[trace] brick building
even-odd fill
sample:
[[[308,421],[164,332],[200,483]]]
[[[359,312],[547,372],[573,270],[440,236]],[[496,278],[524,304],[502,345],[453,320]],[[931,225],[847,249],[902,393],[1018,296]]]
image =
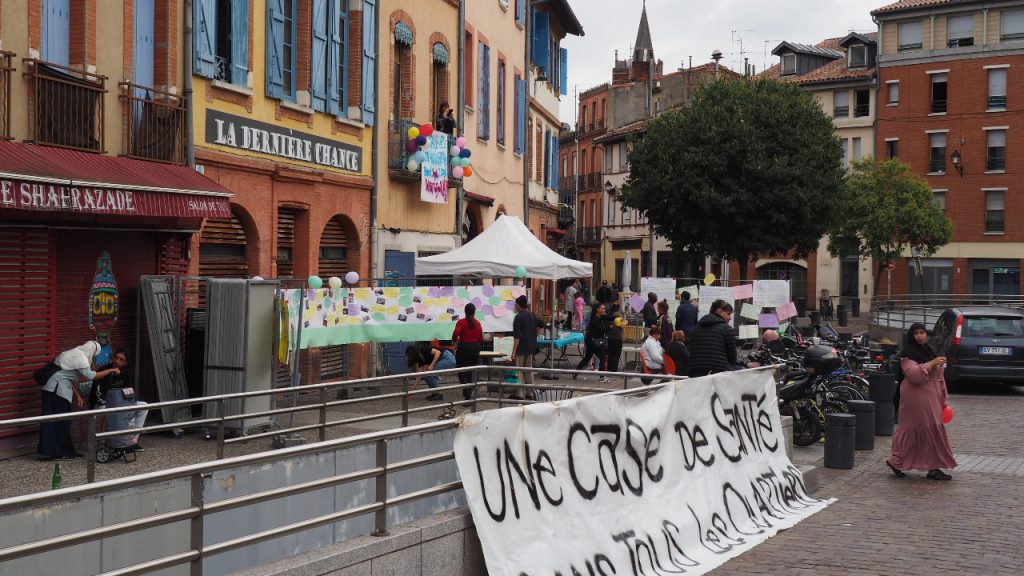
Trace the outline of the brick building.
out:
[[[1020,268],[1024,250],[1024,228],[1016,224],[1024,215],[1024,99],[1024,1],[1002,2],[931,0],[903,0],[872,11],[879,26],[879,79],[880,95],[875,152],[877,158],[899,157],[926,180],[954,226],[954,240],[930,258],[921,258],[919,271],[911,252],[892,271],[893,294],[1021,294]]]

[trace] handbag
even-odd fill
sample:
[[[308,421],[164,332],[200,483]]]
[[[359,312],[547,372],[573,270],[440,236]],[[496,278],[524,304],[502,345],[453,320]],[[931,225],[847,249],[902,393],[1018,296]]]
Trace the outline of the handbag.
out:
[[[608,348],[608,337],[600,337],[594,339],[594,345],[596,349],[605,350]]]
[[[55,362],[51,361],[33,373],[33,378],[40,387],[45,386],[49,379],[61,369]]]

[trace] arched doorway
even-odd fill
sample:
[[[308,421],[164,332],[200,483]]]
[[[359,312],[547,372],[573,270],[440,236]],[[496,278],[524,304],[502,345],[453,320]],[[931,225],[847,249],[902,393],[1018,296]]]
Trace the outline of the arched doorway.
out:
[[[349,240],[357,238],[351,222],[343,216],[335,216],[326,223],[321,235],[318,253],[318,275],[326,280],[334,275],[341,278],[354,267],[350,261],[353,254]],[[320,355],[320,381],[329,381],[348,377],[349,353],[349,346],[345,345],[319,347]]]
[[[475,202],[467,202],[464,214],[462,226],[462,239],[464,244],[472,240],[480,234],[483,230],[482,211],[480,205]]]
[[[790,295],[791,301],[797,304],[797,308],[802,311],[806,308],[807,300],[807,272],[806,268],[798,264],[791,262],[780,261],[767,263],[758,267],[758,280],[790,280]]]
[[[249,268],[246,231],[233,206],[231,218],[207,218],[201,231],[199,254],[199,275],[205,277],[226,278],[249,277]]]

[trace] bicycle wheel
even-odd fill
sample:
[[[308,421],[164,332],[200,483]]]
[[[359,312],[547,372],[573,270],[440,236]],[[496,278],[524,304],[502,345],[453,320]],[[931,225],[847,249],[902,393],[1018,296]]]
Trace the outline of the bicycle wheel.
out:
[[[846,413],[848,410],[847,401],[852,400],[863,400],[865,396],[856,389],[850,386],[844,385],[835,385],[826,388],[822,404],[822,408],[825,413]]]
[[[851,373],[844,373],[829,378],[825,385],[830,388],[838,386],[845,386],[856,390],[860,393],[860,398],[849,398],[852,399],[865,399],[869,394],[869,385],[867,380],[861,377]]]
[[[797,446],[809,446],[818,442],[823,432],[823,428],[819,418],[810,407],[805,405],[795,406],[788,404],[780,408],[780,415],[791,416],[793,419],[793,443]]]

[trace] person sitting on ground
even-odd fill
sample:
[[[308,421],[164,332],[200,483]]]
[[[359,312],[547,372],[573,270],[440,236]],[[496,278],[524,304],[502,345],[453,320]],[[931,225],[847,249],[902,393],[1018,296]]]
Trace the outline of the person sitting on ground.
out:
[[[644,341],[641,348],[644,364],[650,373],[662,373],[664,364],[664,350],[660,342],[661,334],[660,326],[655,325],[651,328],[648,336]],[[642,383],[646,385],[650,383],[652,379],[648,378],[641,378]]]
[[[146,402],[138,401],[137,392],[131,385],[127,367],[129,355],[126,349],[117,349],[111,359],[111,363],[101,368],[100,372],[114,368],[118,371],[110,371],[105,377],[94,379],[90,395],[90,402],[95,398],[99,407],[118,408],[134,405],[146,406]],[[135,429],[144,427],[148,412],[147,408],[135,411],[119,412],[105,416],[106,430],[111,431]],[[106,439],[107,447],[116,447],[138,452],[145,450],[138,442],[139,433]],[[103,399],[102,405],[98,401],[99,397]]]
[[[687,375],[689,360],[689,352],[685,342],[685,333],[681,330],[675,330],[672,334],[672,341],[664,349],[665,355],[672,359],[675,365],[675,375],[679,376],[683,376]]]
[[[725,301],[720,299],[713,302],[709,313],[699,320],[695,331],[690,337],[690,359],[688,373],[692,378],[737,369],[736,335],[730,323],[732,319],[733,306]]]
[[[456,360],[451,351],[434,346],[428,343],[411,344],[406,348],[405,353],[408,367],[417,373],[456,368]],[[424,377],[429,388],[434,389],[439,386],[439,377],[429,375]],[[443,400],[442,394],[434,393],[427,396],[426,400],[435,401]],[[421,376],[417,375],[409,390],[414,390],[419,384]]]

